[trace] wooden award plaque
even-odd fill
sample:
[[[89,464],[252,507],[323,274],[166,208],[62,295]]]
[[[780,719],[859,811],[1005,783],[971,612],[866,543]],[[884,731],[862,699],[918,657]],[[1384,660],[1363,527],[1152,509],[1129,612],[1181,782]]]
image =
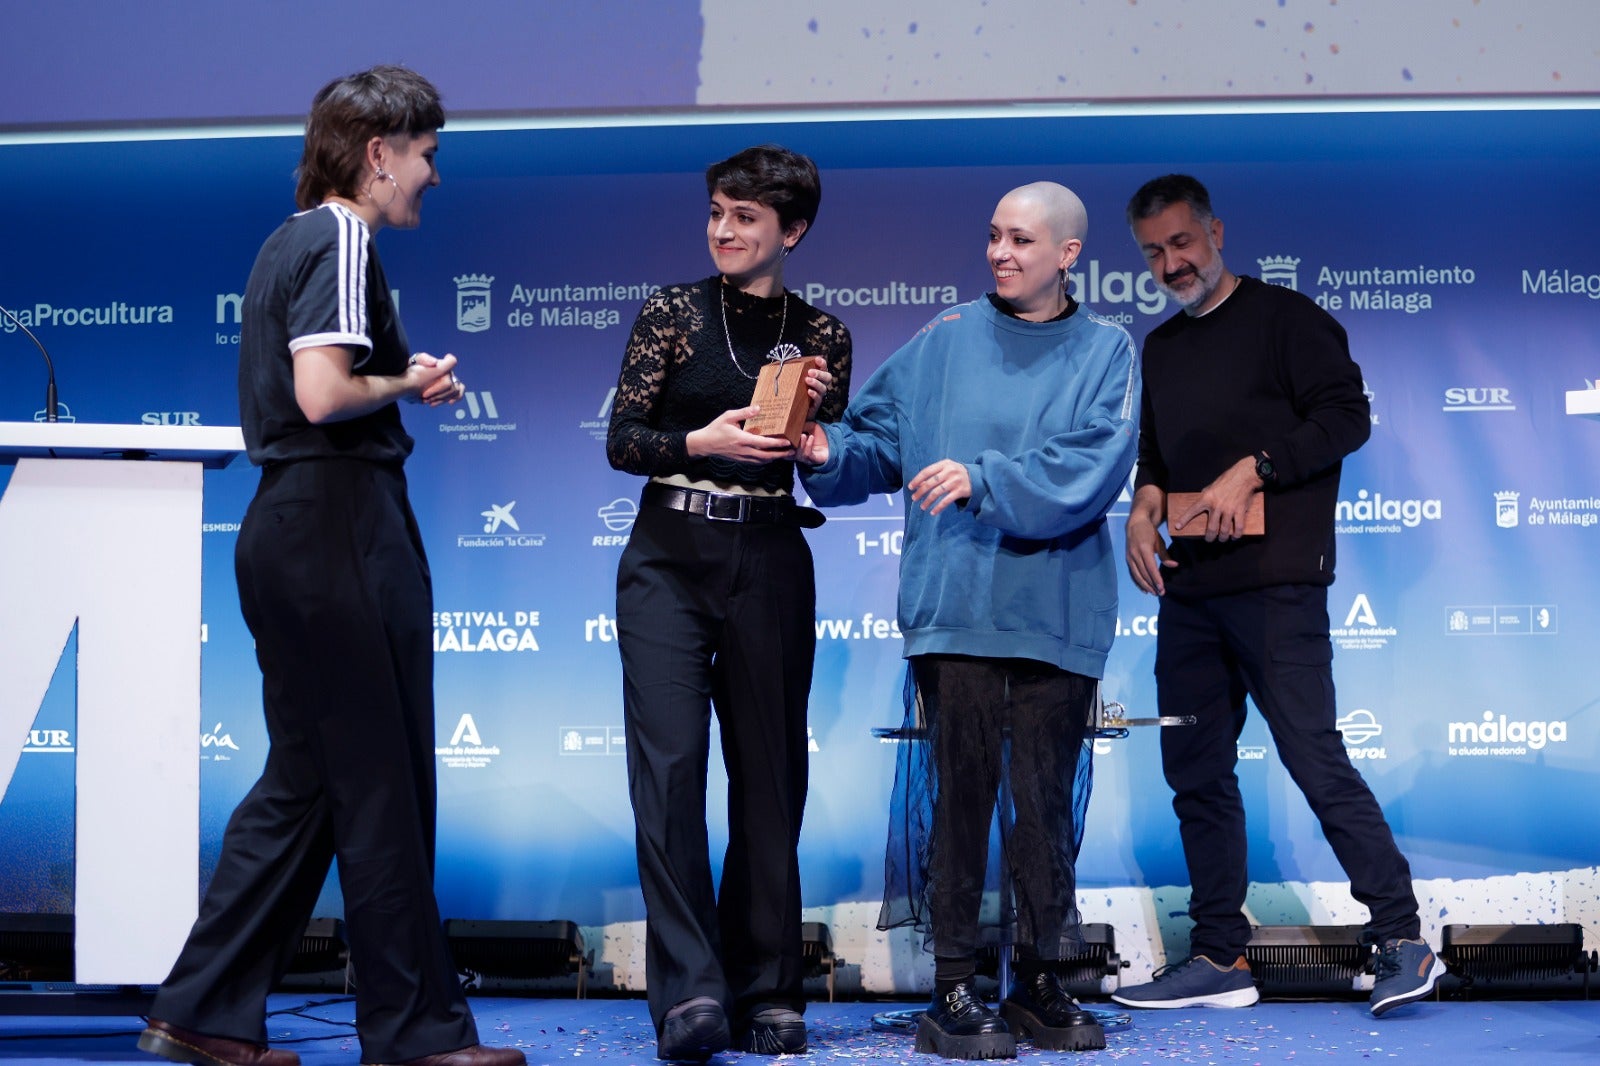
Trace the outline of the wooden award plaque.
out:
[[[809,394],[804,384],[806,370],[812,363],[810,359],[799,358],[764,364],[760,370],[750,403],[761,407],[760,413],[744,422],[744,429],[748,432],[765,436],[786,438],[792,446],[798,447],[809,406]]]
[[[1190,508],[1199,497],[1200,493],[1188,493],[1170,492],[1166,496],[1168,533],[1173,537],[1203,537],[1206,529],[1206,513],[1201,513],[1183,527],[1174,527],[1173,522]],[[1246,515],[1244,536],[1264,536],[1264,493],[1257,492],[1252,494]]]

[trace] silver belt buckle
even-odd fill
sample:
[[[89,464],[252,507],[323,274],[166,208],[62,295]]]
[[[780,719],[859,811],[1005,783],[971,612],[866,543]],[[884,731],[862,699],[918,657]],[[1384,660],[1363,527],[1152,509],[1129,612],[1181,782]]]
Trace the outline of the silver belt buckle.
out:
[[[703,515],[708,521],[741,522],[745,520],[747,516],[748,497],[737,494],[713,493],[709,492],[706,495],[706,504]],[[719,500],[732,500],[738,503],[733,516],[718,515],[713,513],[713,508]]]

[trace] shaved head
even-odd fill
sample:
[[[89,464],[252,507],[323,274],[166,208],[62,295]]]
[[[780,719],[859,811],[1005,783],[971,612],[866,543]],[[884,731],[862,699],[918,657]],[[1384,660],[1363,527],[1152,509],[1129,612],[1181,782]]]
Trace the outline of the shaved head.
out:
[[[1038,212],[1038,216],[1049,229],[1054,240],[1059,242],[1071,239],[1084,240],[1087,228],[1087,211],[1080,198],[1068,188],[1055,182],[1041,181],[1021,186],[1007,193],[1001,202],[1002,207],[1009,201],[1015,206],[1026,206]]]

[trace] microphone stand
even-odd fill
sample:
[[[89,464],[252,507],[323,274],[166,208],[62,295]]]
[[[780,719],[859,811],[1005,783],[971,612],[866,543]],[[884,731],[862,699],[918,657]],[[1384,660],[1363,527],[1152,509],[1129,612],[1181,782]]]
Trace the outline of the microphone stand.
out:
[[[46,362],[48,375],[45,413],[47,422],[56,423],[59,419],[59,408],[56,381],[52,361],[44,346],[28,327],[14,314],[4,306],[0,306],[0,312],[18,328],[35,344]]]

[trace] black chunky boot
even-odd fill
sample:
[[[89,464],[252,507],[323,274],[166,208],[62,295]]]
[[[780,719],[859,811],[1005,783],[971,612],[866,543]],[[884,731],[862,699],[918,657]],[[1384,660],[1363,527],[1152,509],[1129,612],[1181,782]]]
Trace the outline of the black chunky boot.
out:
[[[1049,971],[1038,971],[1019,981],[1001,1006],[1001,1016],[1017,1036],[1030,1039],[1037,1048],[1064,1051],[1082,1051],[1104,1049],[1106,1044],[1103,1028],[1064,988],[1058,975]]]
[[[976,1059],[1015,1058],[1017,1045],[1005,1021],[995,1014],[976,994],[970,981],[961,981],[942,997],[936,994],[929,1008],[918,1020],[915,1050],[920,1053],[932,1053],[948,1059]]]

